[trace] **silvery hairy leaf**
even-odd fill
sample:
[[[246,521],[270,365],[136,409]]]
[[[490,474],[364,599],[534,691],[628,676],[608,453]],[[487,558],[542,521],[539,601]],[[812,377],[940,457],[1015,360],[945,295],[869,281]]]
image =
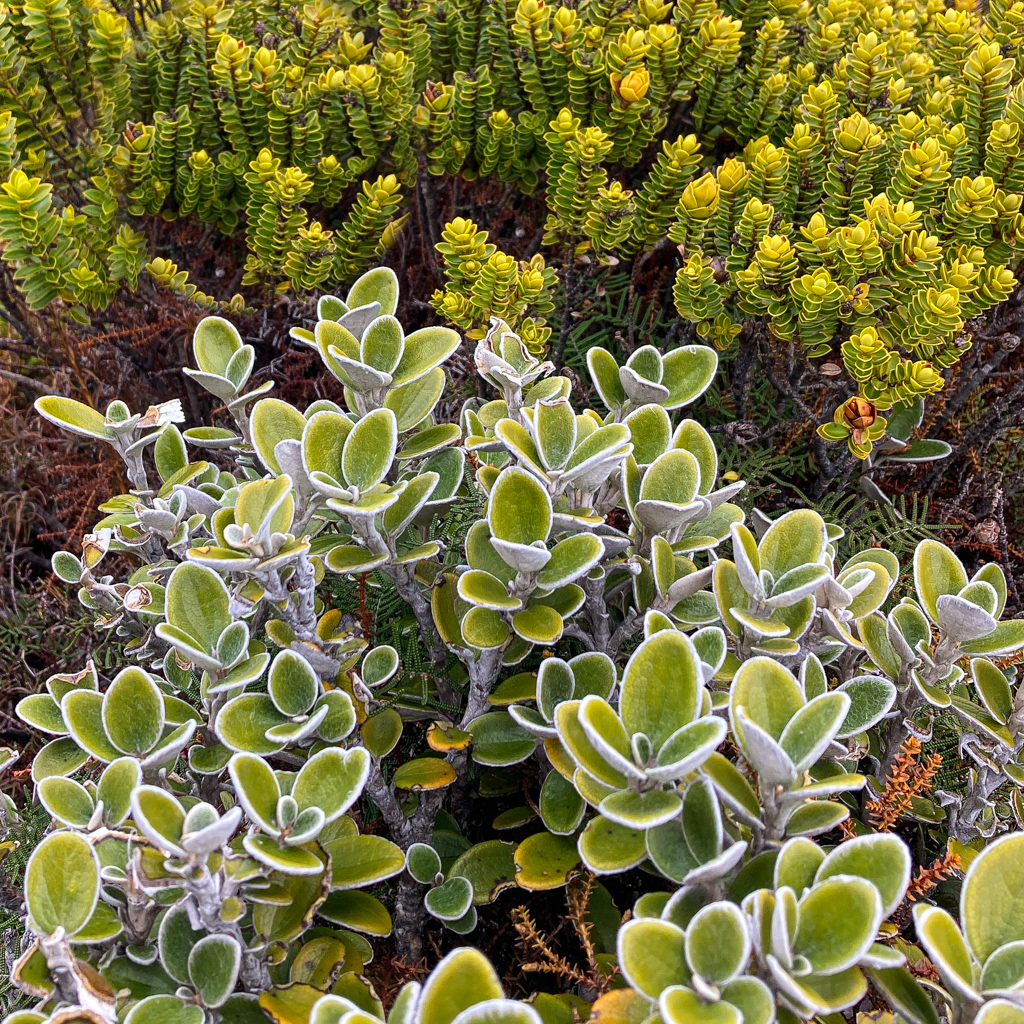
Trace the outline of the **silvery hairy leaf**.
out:
[[[381,307],[380,302],[375,301],[363,306],[358,307],[344,314],[337,322],[349,332],[356,338],[361,339],[368,326],[380,315]]]
[[[742,724],[744,749],[759,779],[764,785],[772,787],[779,785],[789,787],[797,778],[796,767],[777,741],[768,733],[757,725],[740,709]]]
[[[936,604],[938,609],[940,624],[946,635],[956,642],[963,643],[978,639],[994,631],[998,623],[994,617],[974,603],[954,595],[947,594],[938,597]]]
[[[892,617],[887,618],[886,635],[901,661],[906,666],[915,666],[920,660]]]
[[[739,493],[747,486],[745,481],[737,481],[704,495],[712,510],[729,501]]]
[[[624,391],[631,401],[638,406],[650,403],[658,404],[667,399],[670,393],[669,389],[661,384],[641,377],[628,366],[619,367],[619,377]]]
[[[665,596],[668,601],[674,604],[702,590],[711,580],[713,573],[713,566],[707,566],[677,580],[670,586]]]
[[[235,806],[210,824],[195,832],[184,834],[182,838],[182,846],[189,853],[196,855],[208,854],[218,849],[229,841],[241,822],[242,814],[241,807]]]
[[[291,479],[293,487],[300,503],[304,503],[314,493],[315,489],[304,469],[302,458],[302,445],[300,440],[291,438],[279,441],[274,447],[274,455],[281,469],[282,474],[287,475]]]

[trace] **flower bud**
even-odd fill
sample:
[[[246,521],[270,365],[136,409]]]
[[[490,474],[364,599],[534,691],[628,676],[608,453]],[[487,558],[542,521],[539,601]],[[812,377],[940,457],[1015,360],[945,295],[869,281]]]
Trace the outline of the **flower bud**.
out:
[[[613,90],[625,104],[639,103],[646,95],[650,85],[650,76],[648,70],[642,69],[631,71],[623,76],[611,75],[611,85]]]

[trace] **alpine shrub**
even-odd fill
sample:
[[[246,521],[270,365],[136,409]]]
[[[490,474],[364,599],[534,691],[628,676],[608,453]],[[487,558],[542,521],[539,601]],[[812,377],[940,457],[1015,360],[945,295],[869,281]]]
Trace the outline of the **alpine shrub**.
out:
[[[538,1024],[570,1019],[768,1024],[851,1012],[867,998],[914,1024],[1017,1017],[1024,924],[1018,790],[1007,805],[995,790],[1022,785],[1020,691],[1006,661],[1024,648],[1024,621],[1001,619],[1007,582],[993,563],[973,575],[937,540],[918,545],[905,597],[897,557],[880,546],[842,557],[843,533],[809,509],[747,517],[734,501],[745,484],[720,480],[713,438],[687,412],[717,371],[712,347],[638,348],[622,367],[602,348],[589,352],[597,409],[574,405],[571,384],[498,318],[475,344],[475,368],[492,397],[468,399],[453,422],[441,413],[446,364],[462,339],[448,327],[405,332],[397,317],[398,280],[384,267],[360,277],[345,297],[323,296],[314,330],[293,329],[297,342],[313,346],[339,386],[304,410],[269,395],[272,381],[247,391],[255,353],[228,320],[210,315],[195,330],[189,375],[223,404],[218,425],[185,428],[179,401],[135,412],[118,400],[101,413],[66,397],[39,398],[38,413],[64,429],[109,445],[123,458],[131,490],[108,498],[81,549],[54,555],[53,570],[122,644],[132,663],[107,680],[91,665],[54,677],[16,708],[21,720],[50,737],[30,765],[35,796],[53,822],[25,867],[26,945],[13,976],[36,1008],[11,1014],[7,1024],[124,1024],[288,1022],[374,1024],[385,1012],[365,969],[383,936],[418,960],[425,927],[469,936],[502,890],[559,890],[582,871],[599,879],[628,872],[642,893],[626,918],[596,881],[613,926],[586,940],[606,972],[601,987],[511,1001],[483,953],[462,945],[395,996],[388,1022]],[[958,918],[920,898],[927,890],[900,835],[873,831],[862,795],[903,800],[892,821],[948,828],[952,853],[970,860]],[[897,770],[910,741],[925,736],[940,713],[962,728],[961,746],[977,765],[961,794],[913,792]],[[346,581],[400,597],[395,635],[342,610]],[[469,806],[508,789],[511,774],[529,795],[486,828]],[[941,982],[920,983],[925,956]]]

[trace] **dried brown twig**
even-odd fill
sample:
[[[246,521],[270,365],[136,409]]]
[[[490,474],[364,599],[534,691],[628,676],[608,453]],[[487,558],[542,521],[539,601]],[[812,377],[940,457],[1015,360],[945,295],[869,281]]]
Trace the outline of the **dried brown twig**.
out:
[[[568,918],[579,940],[586,962],[586,969],[575,965],[552,947],[552,936],[544,935],[524,905],[512,910],[512,921],[519,938],[519,947],[527,958],[521,965],[522,972],[543,973],[556,976],[565,984],[586,990],[593,999],[606,992],[616,972],[609,972],[606,965],[601,963],[592,938],[593,924],[587,918],[590,901],[596,885],[595,877],[585,872],[570,882],[567,892]]]
[[[941,754],[933,754],[925,762],[921,762],[921,742],[912,735],[905,740],[886,781],[885,789],[878,799],[867,802],[866,810],[873,828],[879,832],[890,832],[903,815],[911,808],[913,800],[921,797],[929,791],[942,761]]]
[[[906,898],[907,902],[915,902],[922,898],[947,878],[962,870],[962,864],[959,855],[951,850],[947,850],[943,857],[937,858],[929,867],[919,866],[908,888]]]
[[[931,865],[918,867],[907,891],[904,901],[894,914],[894,922],[900,930],[909,923],[912,911],[912,905],[924,898],[944,880],[962,871],[962,864],[959,855],[950,849],[943,856],[935,859]]]

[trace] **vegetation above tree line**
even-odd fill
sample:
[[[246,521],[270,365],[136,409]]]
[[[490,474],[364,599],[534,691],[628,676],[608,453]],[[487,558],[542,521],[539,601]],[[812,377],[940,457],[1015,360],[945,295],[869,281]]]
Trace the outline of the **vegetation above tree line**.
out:
[[[391,0],[378,4],[28,2],[0,7],[0,297],[6,328],[28,352],[118,315],[136,294],[206,311],[191,337],[188,386],[207,393],[214,421],[196,424],[197,392],[150,404],[43,393],[34,408],[49,424],[112,450],[127,483],[104,499],[83,540],[53,554],[52,569],[123,656],[111,672],[85,660],[17,703],[17,717],[44,739],[32,753],[0,750],[0,768],[24,758],[25,801],[2,797],[0,857],[19,858],[21,947],[6,1024],[751,1024],[848,1021],[879,1009],[910,1024],[1024,1024],[1024,700],[1015,669],[1024,647],[1008,566],[958,553],[931,535],[901,547],[897,529],[860,544],[821,508],[760,511],[714,434],[740,444],[755,369],[813,427],[818,483],[836,493],[860,464],[860,490],[878,498],[877,467],[936,463],[970,441],[934,437],[1010,349],[1024,234],[1024,3],[827,2]],[[330,386],[305,403],[284,370],[256,378],[257,348],[237,324],[274,300],[301,318],[279,342],[317,362]],[[244,266],[223,291],[177,255],[172,229],[193,226],[246,248]],[[564,367],[574,319],[606,284],[624,294],[628,319]],[[516,249],[457,195],[491,181],[536,232]],[[418,294],[386,264],[416,227],[437,282]],[[970,768],[948,786],[928,742],[948,730]],[[639,290],[671,331],[634,330]],[[544,923],[564,897],[577,949]],[[724,381],[734,404],[712,423],[705,404]],[[390,622],[367,615],[367,593],[388,602]],[[517,951],[499,946],[510,910]]]

